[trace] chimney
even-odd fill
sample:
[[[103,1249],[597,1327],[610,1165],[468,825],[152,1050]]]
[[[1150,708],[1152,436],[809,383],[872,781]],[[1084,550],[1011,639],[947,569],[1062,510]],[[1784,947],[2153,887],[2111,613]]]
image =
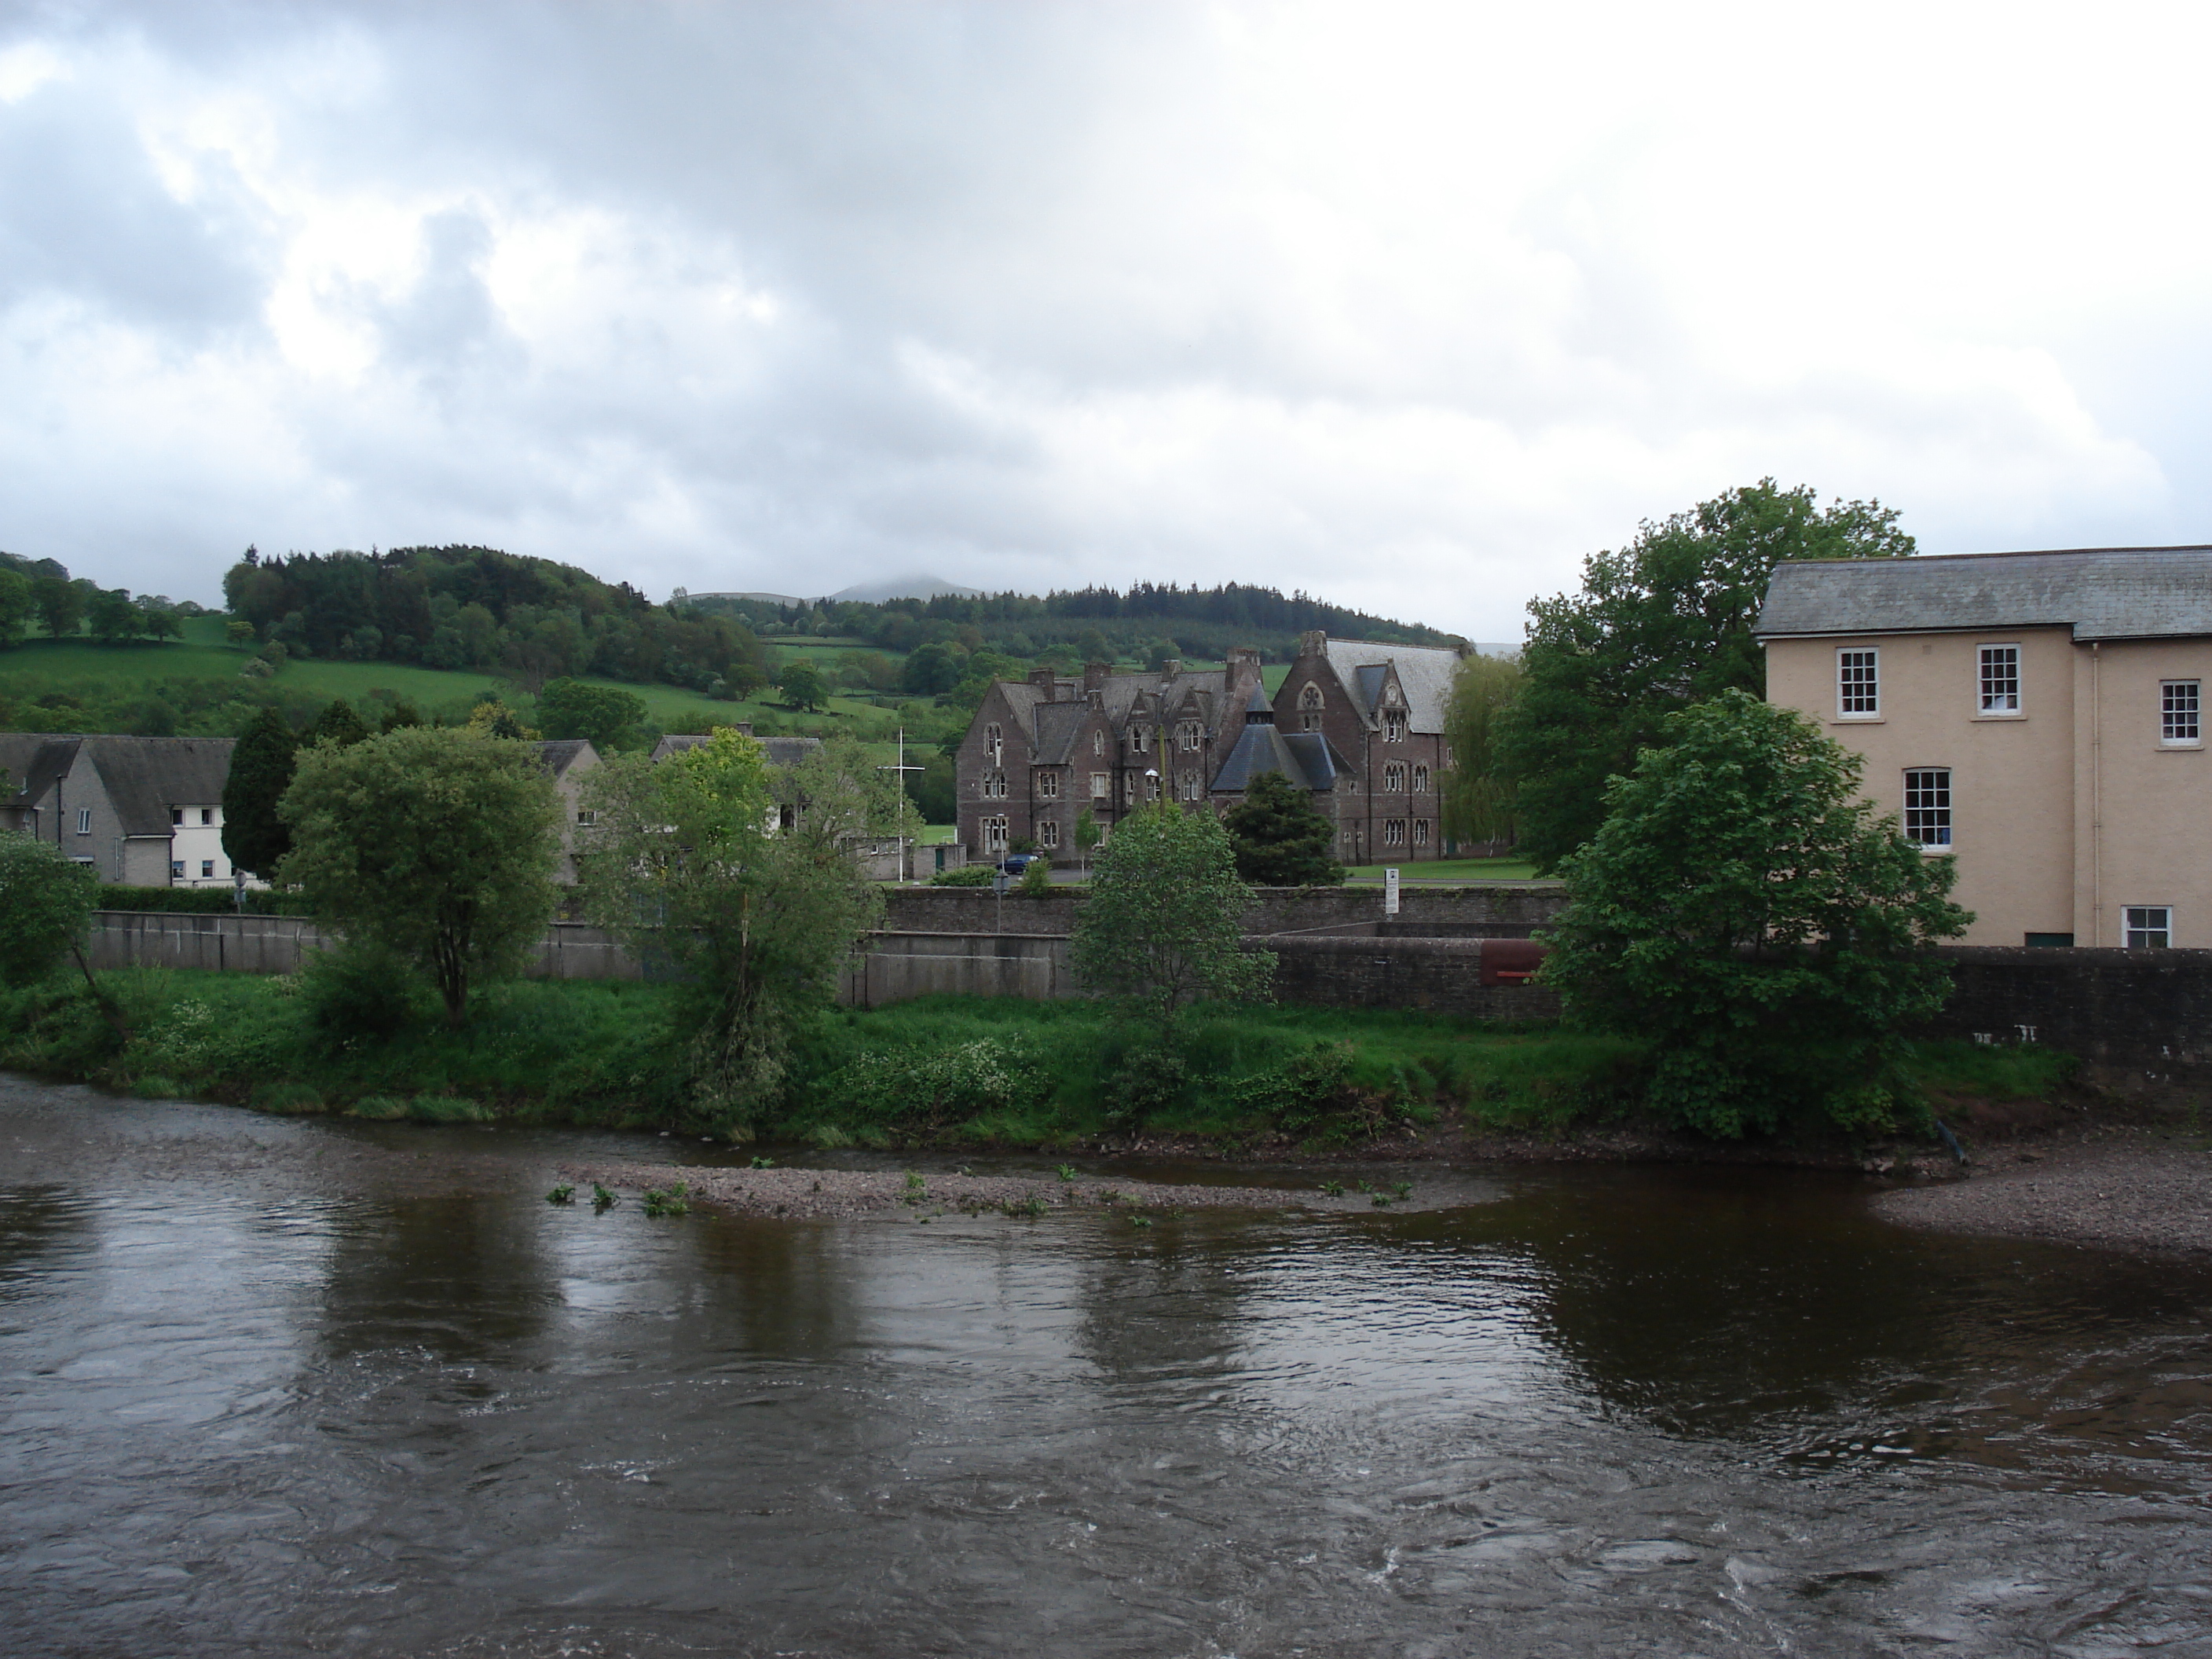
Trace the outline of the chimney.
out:
[[[1083,684],[1085,692],[1096,692],[1101,690],[1109,671],[1109,665],[1103,662],[1085,662],[1083,672]]]
[[[1164,665],[1164,673],[1165,679],[1173,680],[1181,675],[1183,665],[1181,659],[1167,659]]]
[[[1301,656],[1320,656],[1325,654],[1327,634],[1321,630],[1313,630],[1301,634],[1299,644],[1299,653]]]
[[[1047,701],[1054,700],[1055,672],[1050,666],[1033,668],[1029,676],[1029,684],[1043,690]]]

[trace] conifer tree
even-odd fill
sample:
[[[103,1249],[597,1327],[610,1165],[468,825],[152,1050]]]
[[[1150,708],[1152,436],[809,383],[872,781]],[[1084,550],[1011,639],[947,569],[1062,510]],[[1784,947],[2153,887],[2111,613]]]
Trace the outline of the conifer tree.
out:
[[[1335,834],[1328,819],[1314,806],[1310,793],[1279,773],[1263,773],[1251,780],[1243,801],[1230,810],[1223,820],[1234,848],[1237,876],[1255,885],[1282,887],[1340,884],[1346,872],[1331,857]]]
[[[335,699],[328,705],[305,734],[301,741],[306,746],[329,741],[339,747],[346,747],[363,740],[371,734],[352,707],[342,699]]]
[[[224,851],[234,866],[268,878],[291,846],[290,832],[277,813],[277,807],[292,779],[297,744],[283,719],[275,709],[264,709],[246,727],[234,750],[222,798]]]

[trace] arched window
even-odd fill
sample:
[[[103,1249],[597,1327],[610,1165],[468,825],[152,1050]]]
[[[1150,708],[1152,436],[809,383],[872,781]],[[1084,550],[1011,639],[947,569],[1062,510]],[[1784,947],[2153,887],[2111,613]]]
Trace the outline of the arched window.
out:
[[[1103,730],[1094,730],[1093,738],[1093,750],[1094,757],[1103,757],[1105,752],[1105,735]]]
[[[1406,786],[1406,769],[1403,764],[1394,763],[1384,767],[1383,788],[1386,793],[1403,793]]]
[[[1002,771],[986,772],[981,780],[980,791],[982,797],[988,799],[1005,799],[1007,794],[1007,785],[1006,776]]]
[[[1300,691],[1297,706],[1301,711],[1321,710],[1325,705],[1323,695],[1316,684],[1310,682]]]
[[[1382,719],[1382,735],[1384,742],[1397,743],[1404,741],[1407,730],[1407,719],[1405,712],[1401,709],[1385,710]]]
[[[989,763],[995,767],[1003,762],[1003,734],[1001,726],[995,723],[986,725],[984,734],[986,752]]]
[[[1430,836],[1430,822],[1425,819],[1414,819],[1413,823],[1413,844],[1418,847],[1424,847],[1429,844]]]
[[[1431,773],[1428,766],[1417,764],[1413,769],[1412,789],[1414,793],[1427,793],[1431,787]]]
[[[1151,751],[1151,736],[1149,729],[1142,726],[1133,726],[1130,734],[1133,753],[1143,755]]]
[[[1180,723],[1177,728],[1178,748],[1188,752],[1196,752],[1201,746],[1203,736],[1202,724],[1194,720]]]
[[[1384,821],[1383,843],[1387,847],[1402,847],[1406,842],[1406,820],[1395,818]]]

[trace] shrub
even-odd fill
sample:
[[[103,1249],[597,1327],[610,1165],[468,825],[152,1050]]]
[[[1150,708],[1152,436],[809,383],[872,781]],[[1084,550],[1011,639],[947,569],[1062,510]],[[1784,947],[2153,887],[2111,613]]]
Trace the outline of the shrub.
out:
[[[1027,1043],[986,1037],[941,1048],[863,1053],[833,1079],[833,1092],[854,1108],[878,1119],[936,1127],[984,1114],[1031,1104],[1047,1093],[1047,1083]]]
[[[1041,898],[1049,896],[1051,890],[1050,874],[1051,866],[1049,860],[1038,856],[1025,866],[1017,890],[1023,897]]]
[[[933,874],[927,884],[933,886],[969,888],[990,886],[997,872],[994,866],[986,864],[966,866]]]
[[[301,970],[300,996],[311,1025],[331,1048],[342,1048],[361,1042],[386,1042],[427,1015],[425,990],[410,965],[391,951],[369,945],[349,943],[313,954]]]

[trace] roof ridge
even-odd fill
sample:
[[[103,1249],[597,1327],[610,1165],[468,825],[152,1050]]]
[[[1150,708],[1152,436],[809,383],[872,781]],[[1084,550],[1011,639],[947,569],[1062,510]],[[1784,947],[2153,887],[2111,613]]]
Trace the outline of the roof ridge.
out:
[[[1971,553],[1913,555],[1900,559],[1795,559],[1778,561],[1775,568],[1802,567],[1924,564],[1936,562],[2028,557],[2071,556],[2104,554],[2212,553],[2212,544],[2183,544],[2151,546],[2114,546],[2037,550],[2017,550]]]

